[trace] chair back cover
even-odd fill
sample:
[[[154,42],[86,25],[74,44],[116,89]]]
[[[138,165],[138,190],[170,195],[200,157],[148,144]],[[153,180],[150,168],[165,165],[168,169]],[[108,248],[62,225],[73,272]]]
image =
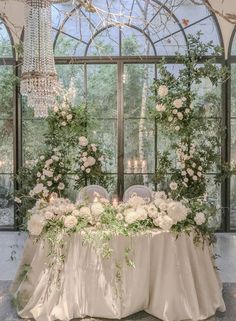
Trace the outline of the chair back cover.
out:
[[[95,185],[90,185],[81,189],[78,195],[77,200],[78,203],[87,202],[90,204],[93,203],[94,199],[97,198],[104,198],[108,200],[109,200],[109,195],[105,188],[101,187],[103,186]]]
[[[136,196],[142,197],[142,198],[147,200],[147,203],[151,201],[152,199],[152,191],[147,187],[143,185],[132,185],[134,186],[130,186],[125,192],[123,197],[123,201],[126,202],[133,196],[135,195]]]

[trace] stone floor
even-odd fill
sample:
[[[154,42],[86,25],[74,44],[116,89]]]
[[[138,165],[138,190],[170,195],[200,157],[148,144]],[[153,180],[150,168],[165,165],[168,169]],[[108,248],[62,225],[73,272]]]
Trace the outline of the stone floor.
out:
[[[12,304],[10,295],[8,290],[10,283],[14,276],[23,248],[26,235],[24,234],[19,234],[15,232],[0,232],[0,321],[18,321],[23,319],[18,318],[13,305]],[[218,254],[217,265],[220,271],[221,278],[224,283],[224,287],[223,294],[226,305],[226,312],[222,313],[218,313],[213,317],[206,320],[211,321],[236,321],[236,234],[217,234],[218,240],[215,249],[216,254]],[[132,321],[132,320],[139,321],[157,321],[159,320],[144,312],[140,312],[126,318],[123,320]],[[96,320],[95,318],[90,318],[91,321]],[[89,319],[82,319],[87,321]]]

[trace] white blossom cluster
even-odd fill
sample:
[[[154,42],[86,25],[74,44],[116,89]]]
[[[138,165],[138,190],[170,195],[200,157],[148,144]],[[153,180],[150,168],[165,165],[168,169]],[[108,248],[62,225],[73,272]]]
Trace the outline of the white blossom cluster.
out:
[[[64,182],[63,184],[63,179],[61,174],[57,174],[64,168],[64,164],[63,160],[62,155],[57,149],[55,149],[53,155],[52,153],[51,157],[46,159],[44,155],[39,156],[40,161],[44,161],[44,165],[42,166],[42,170],[37,172],[37,178],[36,182],[37,182],[36,186],[28,193],[32,197],[37,196],[41,197],[46,198],[49,196],[52,185],[55,190],[56,188],[58,192],[64,190],[65,186]],[[59,168],[60,170],[56,170],[54,169]]]
[[[79,138],[80,151],[79,156],[79,166],[82,171],[87,173],[88,174],[90,173],[92,168],[100,162],[104,161],[104,157],[99,155],[98,159],[96,154],[97,150],[97,145],[95,144],[89,144],[89,143],[88,139],[84,136],[82,136],[80,137]]]
[[[180,131],[180,126],[178,125],[179,121],[183,120],[185,116],[189,114],[193,108],[192,104],[191,103],[189,107],[184,106],[187,104],[185,102],[187,101],[186,97],[183,97],[175,99],[171,102],[171,109],[170,114],[168,117],[168,122],[173,126],[176,131]],[[161,99],[166,97],[167,96],[169,91],[167,86],[163,85],[160,85],[158,89],[158,95]],[[156,111],[159,113],[165,112],[167,110],[167,106],[163,103],[157,103],[156,107]],[[169,100],[168,103],[169,105]]]
[[[177,165],[181,170],[181,174],[183,178],[183,184],[186,188],[188,186],[189,182],[193,181],[196,182],[200,180],[203,176],[203,168],[201,165],[197,165],[196,161],[197,161],[197,158],[196,153],[197,155],[196,147],[194,143],[191,143],[190,149],[188,151],[187,145],[183,143],[182,142],[179,146],[176,151],[178,160]],[[202,162],[205,160],[201,157],[198,161]]]

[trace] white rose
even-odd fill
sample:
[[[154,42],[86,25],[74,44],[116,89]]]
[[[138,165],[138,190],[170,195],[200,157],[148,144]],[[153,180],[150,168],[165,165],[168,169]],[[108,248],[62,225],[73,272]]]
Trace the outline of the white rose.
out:
[[[194,175],[194,171],[192,169],[188,168],[186,169],[188,170],[186,170],[189,175],[189,176],[193,176]]]
[[[197,176],[200,177],[202,176],[202,173],[201,172],[197,172]]]
[[[91,206],[91,211],[94,216],[99,216],[103,213],[104,209],[104,208],[102,204],[98,202],[94,202]]]
[[[136,195],[132,196],[131,197],[128,201],[127,203],[131,206],[131,207],[136,208],[139,206],[145,205],[146,201],[145,203],[145,199]]]
[[[64,183],[60,182],[62,183],[59,183],[58,188],[58,190],[63,190],[65,187]]]
[[[195,221],[197,225],[201,225],[205,223],[206,219],[204,213],[200,212],[196,214],[194,220]]]
[[[198,169],[200,171],[202,171],[202,166],[199,166]]]
[[[167,212],[168,214],[172,219],[175,225],[178,222],[186,219],[188,213],[188,209],[181,203],[176,201],[173,201],[168,204]]]
[[[70,121],[71,121],[73,116],[71,115],[73,114],[68,114],[67,116],[67,120]]]
[[[39,172],[37,172],[37,176],[38,178],[41,177],[41,173]]]
[[[178,112],[177,115],[180,120],[184,119],[183,118],[183,114],[180,112]]]
[[[95,144],[91,144],[92,151],[95,152],[97,151],[97,146]]]
[[[91,169],[89,168],[88,169],[87,167],[86,172],[88,175],[91,171]]]
[[[175,129],[177,131],[181,130],[180,129],[180,126],[176,126]]]
[[[90,156],[87,158],[87,162],[89,163],[89,166],[91,166],[95,165],[96,161],[96,159],[94,157]]]
[[[153,194],[153,198],[156,199],[167,199],[167,196],[165,192],[164,191],[160,191],[158,192],[154,192]]]
[[[43,197],[48,197],[49,193],[50,192],[46,189],[44,189],[43,193]]]
[[[61,113],[62,116],[65,116],[66,114],[65,110],[64,112],[63,110]]]
[[[198,179],[199,178],[195,175],[192,177],[194,181],[197,181]]]
[[[51,159],[48,159],[45,163],[46,167],[50,166],[53,162],[53,159],[49,158]]]
[[[82,155],[83,157],[87,157],[88,153],[87,152],[83,152]],[[87,161],[87,158],[86,159]]]
[[[175,109],[171,112],[174,114],[177,114],[178,113],[177,109]]]
[[[85,167],[83,166],[81,166],[81,170],[84,171],[85,169]]]
[[[59,161],[59,157],[55,155],[53,155],[52,158],[53,160],[58,161]]]
[[[167,203],[163,201],[158,205],[160,206],[158,206],[161,211],[163,211],[167,210]]]
[[[59,111],[58,107],[56,106],[55,105],[53,109],[55,113]]]
[[[31,216],[27,224],[27,227],[30,234],[35,236],[39,236],[41,233],[43,229],[45,222],[45,220],[43,216],[36,214],[35,214]]]
[[[160,85],[158,89],[158,94],[160,97],[164,97],[168,95],[168,87],[164,85]]]
[[[170,189],[172,190],[176,190],[178,186],[179,185],[175,182],[171,182],[169,185]]]
[[[195,168],[196,166],[195,162],[194,164],[193,162],[192,167]]]
[[[153,222],[156,226],[161,228],[162,229],[166,231],[169,231],[173,224],[174,224],[172,219],[169,216],[165,215],[166,216],[161,216],[159,217],[154,220],[153,221]]]
[[[181,97],[182,101],[186,101],[186,97],[182,97],[182,99]]]
[[[16,197],[15,196],[14,200],[16,203],[21,204],[22,202],[20,198]]]
[[[38,184],[34,187],[33,192],[36,194],[38,194],[42,192],[44,188],[44,186],[41,182],[40,184]]]
[[[53,177],[53,171],[47,170],[44,169],[43,172],[44,175],[49,177]]]
[[[184,182],[186,183],[190,180],[188,178],[184,178]]]
[[[41,157],[40,155],[40,160],[44,160],[45,158],[46,157],[42,155]]]
[[[177,99],[173,101],[173,103],[174,107],[179,108],[181,108],[183,104],[182,100],[181,99]]]
[[[169,116],[168,119],[169,122],[172,122],[173,118],[172,116]]]
[[[81,136],[80,138],[79,136],[79,144],[80,146],[84,146],[84,147],[88,145],[88,140],[85,136]]]
[[[166,110],[166,107],[162,104],[158,104],[156,105],[156,109],[158,112],[162,112]]]
[[[84,166],[85,168],[89,167],[89,162],[87,160],[85,163],[84,161]]]
[[[75,227],[77,224],[77,219],[76,217],[72,215],[67,215],[69,216],[65,216],[64,219],[64,223],[65,227],[70,229]]]
[[[187,172],[186,171],[182,171],[181,174],[182,176],[186,176]]]
[[[64,120],[61,124],[62,126],[66,126],[67,125],[65,121]]]
[[[186,107],[185,112],[187,115],[190,111],[190,109],[188,108],[187,109]]]

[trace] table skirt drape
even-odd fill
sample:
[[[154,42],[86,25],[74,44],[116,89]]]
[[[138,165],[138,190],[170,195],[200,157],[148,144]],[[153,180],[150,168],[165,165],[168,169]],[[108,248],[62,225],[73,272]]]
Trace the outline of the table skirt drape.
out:
[[[60,277],[60,285],[53,287],[48,285],[54,271],[49,265],[47,242],[42,240],[35,243],[31,238],[27,240],[21,262],[16,276],[11,286],[11,292],[15,299],[19,316],[23,318],[33,318],[38,321],[52,321],[57,320],[66,321],[87,316],[119,319],[143,310],[165,321],[177,321],[189,319],[195,321],[205,319],[215,314],[216,310],[224,311],[225,307],[222,295],[222,286],[215,268],[212,256],[212,248],[206,245],[202,246],[196,246],[193,241],[193,235],[181,234],[177,240],[175,236],[168,232],[153,232],[132,237],[114,236],[110,243],[113,250],[112,256],[108,259],[104,258],[91,245],[82,245],[82,238],[80,234],[74,234],[68,241],[64,265]],[[136,268],[127,265],[127,258],[124,254],[126,249],[129,249],[129,255]],[[27,266],[27,273],[24,272]]]

